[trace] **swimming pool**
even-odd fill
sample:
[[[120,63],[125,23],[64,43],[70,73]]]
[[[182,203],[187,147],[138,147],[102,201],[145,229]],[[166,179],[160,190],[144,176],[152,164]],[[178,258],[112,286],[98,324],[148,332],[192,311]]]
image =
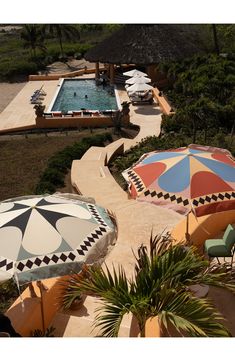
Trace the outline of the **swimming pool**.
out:
[[[51,104],[48,109],[49,112],[56,111],[60,111],[64,112],[73,111],[78,111],[82,109],[91,110],[105,111],[110,110],[115,110],[119,109],[117,96],[117,91],[109,86],[97,85],[94,79],[62,79],[58,86],[60,86]]]

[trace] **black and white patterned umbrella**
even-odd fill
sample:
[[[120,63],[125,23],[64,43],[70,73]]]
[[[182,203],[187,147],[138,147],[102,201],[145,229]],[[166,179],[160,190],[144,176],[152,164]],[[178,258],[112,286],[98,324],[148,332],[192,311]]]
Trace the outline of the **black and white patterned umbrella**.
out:
[[[13,277],[21,284],[27,283],[32,281],[65,275],[79,271],[84,263],[92,263],[104,257],[109,245],[113,244],[115,239],[115,227],[105,209],[94,204],[83,201],[75,196],[66,197],[61,194],[53,194],[55,195],[37,196],[28,196],[16,198],[0,202],[0,282],[3,282]]]

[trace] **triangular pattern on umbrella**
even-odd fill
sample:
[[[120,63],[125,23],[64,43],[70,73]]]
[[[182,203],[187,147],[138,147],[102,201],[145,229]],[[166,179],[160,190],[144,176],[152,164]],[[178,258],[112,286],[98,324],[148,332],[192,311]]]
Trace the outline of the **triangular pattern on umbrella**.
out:
[[[36,280],[69,274],[71,272],[79,271],[83,263],[103,256],[109,245],[113,244],[115,237],[115,227],[104,208],[98,206],[92,203],[88,203],[78,199],[74,196],[70,199],[57,195],[40,196],[22,197],[4,201],[0,203],[0,281],[7,280],[15,275],[21,284]]]
[[[143,155],[140,160],[131,167],[123,172],[123,176],[128,181],[131,197],[147,201],[163,206],[170,207],[181,213],[186,214],[192,209],[197,216],[204,215],[227,210],[235,209],[235,162],[230,152],[223,149],[212,147],[196,145],[191,145],[187,148],[172,149],[165,151],[158,151]]]

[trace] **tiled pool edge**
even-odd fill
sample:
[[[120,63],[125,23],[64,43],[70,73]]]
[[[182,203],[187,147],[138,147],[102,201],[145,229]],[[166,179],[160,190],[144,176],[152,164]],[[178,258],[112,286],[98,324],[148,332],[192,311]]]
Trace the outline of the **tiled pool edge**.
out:
[[[58,83],[56,91],[47,109],[46,108],[46,113],[52,113],[53,111],[52,109],[61,90],[63,85],[64,81],[70,81],[77,80],[81,81],[86,80],[95,80],[95,78],[61,78]],[[116,85],[113,86],[117,106],[117,110],[118,110],[121,111],[122,109],[120,98],[118,92]],[[111,111],[115,112],[116,110],[112,109],[107,109],[104,111]],[[70,109],[70,111],[78,111],[81,109],[74,110],[76,109]]]
[[[58,82],[56,91],[46,111],[47,112],[49,113],[52,112],[52,108],[59,94],[59,92],[60,92],[65,79],[67,78],[63,78],[59,79],[59,82]]]

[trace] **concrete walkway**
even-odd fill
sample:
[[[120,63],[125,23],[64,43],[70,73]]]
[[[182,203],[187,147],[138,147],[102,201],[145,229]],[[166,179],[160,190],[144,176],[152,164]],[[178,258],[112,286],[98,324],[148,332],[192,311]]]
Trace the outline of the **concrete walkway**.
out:
[[[80,160],[73,161],[71,172],[71,180],[73,185],[79,193],[88,196],[94,197],[98,204],[112,211],[116,216],[118,228],[118,235],[116,244],[106,258],[106,263],[108,267],[122,265],[129,277],[133,274],[135,260],[133,252],[136,254],[138,248],[142,243],[148,245],[151,232],[155,235],[164,231],[171,230],[182,218],[182,216],[170,210],[147,203],[142,203],[128,198],[127,193],[122,190],[110,173],[107,164],[113,155],[125,151],[136,144],[145,137],[154,135],[158,136],[160,132],[161,114],[157,104],[152,105],[138,106],[130,106],[130,112],[131,122],[139,126],[140,131],[135,139],[127,139],[123,138],[105,147],[91,147]],[[92,331],[91,326],[94,320],[94,307],[97,300],[91,297],[87,297],[81,310],[71,313],[58,313],[53,321],[53,325],[56,329],[56,336],[82,337],[97,336],[97,329]],[[129,315],[123,320],[119,336],[128,336],[130,328],[131,318]],[[121,102],[129,100],[126,91],[119,91]]]
[[[30,99],[36,90],[41,88],[43,85],[43,89],[47,94],[42,103],[48,107],[53,97],[58,83],[57,79],[56,81],[52,80],[53,81],[29,81],[17,95],[10,103],[0,114],[0,132],[4,132],[9,131],[13,129],[25,129],[34,128],[36,124],[35,118],[35,114],[34,105],[30,103]]]

